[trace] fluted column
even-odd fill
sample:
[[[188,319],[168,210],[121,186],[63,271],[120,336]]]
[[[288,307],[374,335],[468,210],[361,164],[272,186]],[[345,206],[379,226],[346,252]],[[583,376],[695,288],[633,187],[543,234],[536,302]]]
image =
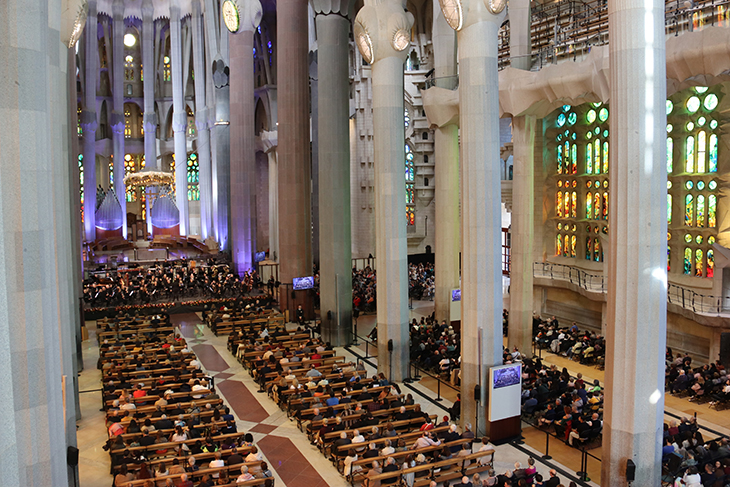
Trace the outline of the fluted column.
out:
[[[148,74],[143,81],[144,111],[143,119],[145,164],[146,170],[160,170],[157,159],[156,135],[157,123],[157,116],[154,109],[155,96],[154,89],[155,84],[154,53],[155,31],[152,0],[144,0],[142,6],[143,19],[142,32],[142,60],[143,66],[148,66]],[[150,216],[150,193],[148,190],[148,207],[146,223],[148,235],[152,235],[152,220]],[[136,240],[136,234],[132,237]]]
[[[499,108],[497,62],[497,33],[504,13],[492,14],[485,3],[491,6],[490,0],[465,0],[462,4],[463,17],[450,25],[457,30],[460,77],[459,81],[461,145],[462,217],[462,391],[469,391],[463,395],[462,410],[462,421],[476,421],[481,432],[486,426],[485,416],[489,367],[501,364],[502,337],[501,314],[502,309],[500,180],[499,137]],[[478,383],[481,387],[481,399],[477,405],[472,392]]]
[[[444,321],[450,322],[451,291],[460,286],[459,261],[460,238],[459,201],[460,188],[459,172],[458,106],[440,107],[444,103],[433,101],[434,107],[426,107],[426,100],[432,98],[423,93],[425,111],[434,130],[435,187],[435,318],[440,323]],[[456,36],[445,20],[438,3],[434,2],[433,8],[434,65],[436,86],[451,89],[456,87]],[[448,120],[434,121],[430,108],[435,108],[438,112],[447,111],[453,117]]]
[[[407,246],[405,212],[404,151],[405,144],[403,122],[404,87],[403,65],[410,42],[410,29],[413,24],[413,16],[404,10],[404,2],[368,0],[356,17],[354,35],[361,53],[372,66],[374,147],[377,274],[378,369],[395,381],[402,381],[408,374],[409,351],[408,346],[408,289]],[[392,353],[388,349],[388,341],[392,339]]]
[[[293,278],[312,275],[311,189],[309,109],[308,24],[308,3],[302,0],[278,0],[276,5],[277,13],[277,61],[278,129],[279,195],[286,195],[279,202],[279,224],[284,231],[280,232],[280,281],[289,285]],[[287,296],[282,304],[293,312],[295,306],[289,302],[288,293],[283,293]]]
[[[175,181],[176,201],[180,216],[179,231],[180,235],[187,235],[189,226],[188,215],[187,168],[186,132],[187,124],[187,113],[185,107],[183,82],[184,78],[181,45],[181,29],[180,8],[176,3],[171,2],[170,9],[171,69],[173,96],[173,118],[172,122],[174,135],[175,175]]]
[[[190,20],[192,27],[195,82],[195,96],[197,145],[199,165],[199,182],[201,225],[201,236],[203,241],[213,234],[212,215],[212,185],[210,135],[208,125],[208,112],[206,104],[206,85],[209,80],[205,67],[204,36],[202,25],[202,17],[200,3],[196,0],[193,4],[193,15]]]
[[[268,160],[268,205],[269,239],[268,247],[269,249],[269,258],[274,261],[278,261],[278,243],[279,239],[278,210],[278,166],[277,155],[278,135],[278,131],[262,131],[260,135],[263,151],[267,154]]]
[[[513,191],[511,237],[510,308],[508,338],[509,348],[516,346],[523,355],[532,355],[533,270],[534,206],[534,144],[536,125],[536,118],[532,115],[512,117],[512,130],[514,146],[513,169]]]
[[[81,122],[83,138],[84,199],[84,233],[86,242],[93,242],[96,237],[95,215],[96,207],[96,189],[97,185],[96,172],[96,131],[98,124],[96,118],[96,86],[98,70],[98,47],[97,36],[98,26],[96,0],[89,0],[88,5],[88,14],[84,37],[85,59],[85,70],[84,103],[81,116]]]
[[[113,7],[113,14],[112,67],[113,81],[112,85],[113,107],[111,126],[113,133],[113,153],[114,157],[113,172],[114,190],[120,204],[122,212],[122,237],[127,238],[127,220],[124,175],[125,138],[124,131],[125,126],[124,109],[124,47],[123,40],[125,32],[124,21],[124,0],[114,0]]]
[[[513,68],[528,70],[531,68],[531,17],[530,0],[510,0],[509,4],[510,26],[510,63]]]
[[[611,151],[610,155],[611,193],[609,217],[608,305],[604,422],[601,486],[627,486],[625,475],[627,459],[632,459],[636,466],[635,485],[660,485],[661,471],[664,395],[664,358],[666,339],[666,297],[667,289],[666,234],[667,230],[666,201],[666,73],[664,23],[664,1],[609,0],[608,8],[610,48]]]
[[[352,313],[352,303],[350,197],[349,89],[349,46],[350,19],[355,0],[328,1],[324,0],[311,0],[316,16],[318,54],[317,56],[319,80],[318,115],[319,214],[320,292],[322,323],[322,336],[334,346],[343,346],[351,341]]]
[[[0,24],[0,64],[4,67],[0,111],[3,124],[0,139],[3,157],[0,161],[0,249],[0,288],[0,352],[4,365],[0,370],[4,390],[0,397],[3,419],[0,440],[5,447],[2,457],[2,484],[10,486],[68,486],[71,471],[66,463],[66,446],[75,444],[74,372],[72,362],[73,327],[70,308],[77,306],[69,292],[72,277],[69,273],[71,215],[69,209],[69,162],[78,160],[69,156],[67,112],[70,108],[66,93],[67,47],[61,44],[62,6],[61,0],[5,0],[2,4],[3,14]],[[95,3],[90,14],[90,26],[96,27]],[[87,200],[93,213],[93,184]],[[96,39],[95,30],[88,37]]]
[[[231,246],[234,268],[239,275],[253,268],[253,259],[256,248],[256,220],[255,201],[256,189],[255,152],[253,34],[262,17],[262,7],[258,0],[245,0],[239,3],[240,26],[238,32],[229,34],[230,72],[231,159],[230,172],[231,204]]]

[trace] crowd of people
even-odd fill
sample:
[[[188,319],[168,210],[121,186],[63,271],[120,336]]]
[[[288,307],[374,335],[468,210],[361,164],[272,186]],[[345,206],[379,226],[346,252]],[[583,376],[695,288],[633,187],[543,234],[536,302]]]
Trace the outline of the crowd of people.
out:
[[[261,286],[261,282],[257,271],[247,272],[240,278],[235,275],[228,264],[212,262],[208,264],[194,265],[185,260],[161,263],[150,267],[107,272],[103,275],[92,274],[83,284],[83,300],[88,307],[108,307],[161,302],[173,302],[183,299],[198,298],[202,299],[235,297],[250,293]]]
[[[669,475],[676,476],[675,486],[690,487],[702,487],[727,486],[730,482],[730,443],[726,437],[715,438],[706,442],[694,417],[684,418],[678,421],[673,421],[664,424],[662,458],[664,472]]]
[[[362,269],[352,268],[353,308],[361,312],[372,312],[376,310],[376,283],[377,285],[376,272],[369,265]],[[423,263],[421,264],[409,264],[409,298],[419,300],[433,299],[435,290],[434,269],[434,265],[430,263]]]
[[[702,403],[709,402],[710,406],[719,409],[730,406],[730,372],[718,361],[714,363],[692,368],[692,359],[689,354],[677,353],[675,357],[671,348],[667,347],[666,356],[666,372],[665,379],[666,389],[672,393],[688,398],[691,402]]]
[[[605,363],[605,350],[606,346],[604,337],[592,331],[580,330],[575,321],[568,327],[561,327],[556,317],[552,316],[549,320],[543,320],[536,313],[533,318],[533,335],[535,343],[539,348],[548,349],[554,353],[577,361],[583,364]]]
[[[417,265],[409,264],[409,297],[418,300],[433,300],[435,289],[434,265],[430,263],[422,263]]]

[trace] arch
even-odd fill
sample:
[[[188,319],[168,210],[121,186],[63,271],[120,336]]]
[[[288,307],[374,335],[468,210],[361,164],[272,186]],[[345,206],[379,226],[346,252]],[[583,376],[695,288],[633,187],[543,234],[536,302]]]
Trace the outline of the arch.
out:
[[[255,135],[260,135],[262,131],[269,131],[269,126],[268,115],[266,109],[265,104],[262,98],[260,98],[256,101],[255,110]]]

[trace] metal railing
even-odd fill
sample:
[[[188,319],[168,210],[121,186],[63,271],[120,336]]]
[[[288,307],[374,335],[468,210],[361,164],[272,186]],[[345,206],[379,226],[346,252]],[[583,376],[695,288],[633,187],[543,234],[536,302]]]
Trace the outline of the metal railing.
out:
[[[435,86],[441,88],[450,90],[454,90],[458,88],[459,84],[459,79],[458,75],[454,75],[450,76],[431,78],[427,78],[425,82],[425,90]]]
[[[534,262],[533,267],[533,277],[544,278],[569,282],[587,291],[601,293],[607,293],[607,278],[602,274],[592,274],[578,268],[561,264],[542,262]],[[668,303],[676,305],[693,312],[712,315],[723,315],[730,314],[730,296],[721,296],[700,294],[689,288],[669,283],[667,291],[667,297]]]

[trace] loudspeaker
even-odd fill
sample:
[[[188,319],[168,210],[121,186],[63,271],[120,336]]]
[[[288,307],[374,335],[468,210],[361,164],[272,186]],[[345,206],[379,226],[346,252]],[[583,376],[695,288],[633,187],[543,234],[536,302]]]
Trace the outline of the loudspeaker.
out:
[[[293,301],[296,297],[295,291],[292,290],[291,293],[291,298]]]
[[[353,317],[358,320],[360,312],[358,308],[354,308],[353,311]]]
[[[481,400],[481,387],[478,383],[474,388],[474,397],[477,402]]]
[[[389,339],[387,345],[389,353],[393,351],[393,340],[391,339]]]
[[[634,462],[630,459],[627,460],[626,471],[626,481],[631,482],[635,480],[635,474],[636,466]]]
[[[72,467],[76,467],[78,465],[79,453],[79,449],[73,446],[67,446],[67,464]]]
[[[332,320],[332,313],[329,309],[327,312],[327,320]]]
[[[721,333],[720,351],[719,358],[720,361],[726,368],[730,366],[730,333]]]

